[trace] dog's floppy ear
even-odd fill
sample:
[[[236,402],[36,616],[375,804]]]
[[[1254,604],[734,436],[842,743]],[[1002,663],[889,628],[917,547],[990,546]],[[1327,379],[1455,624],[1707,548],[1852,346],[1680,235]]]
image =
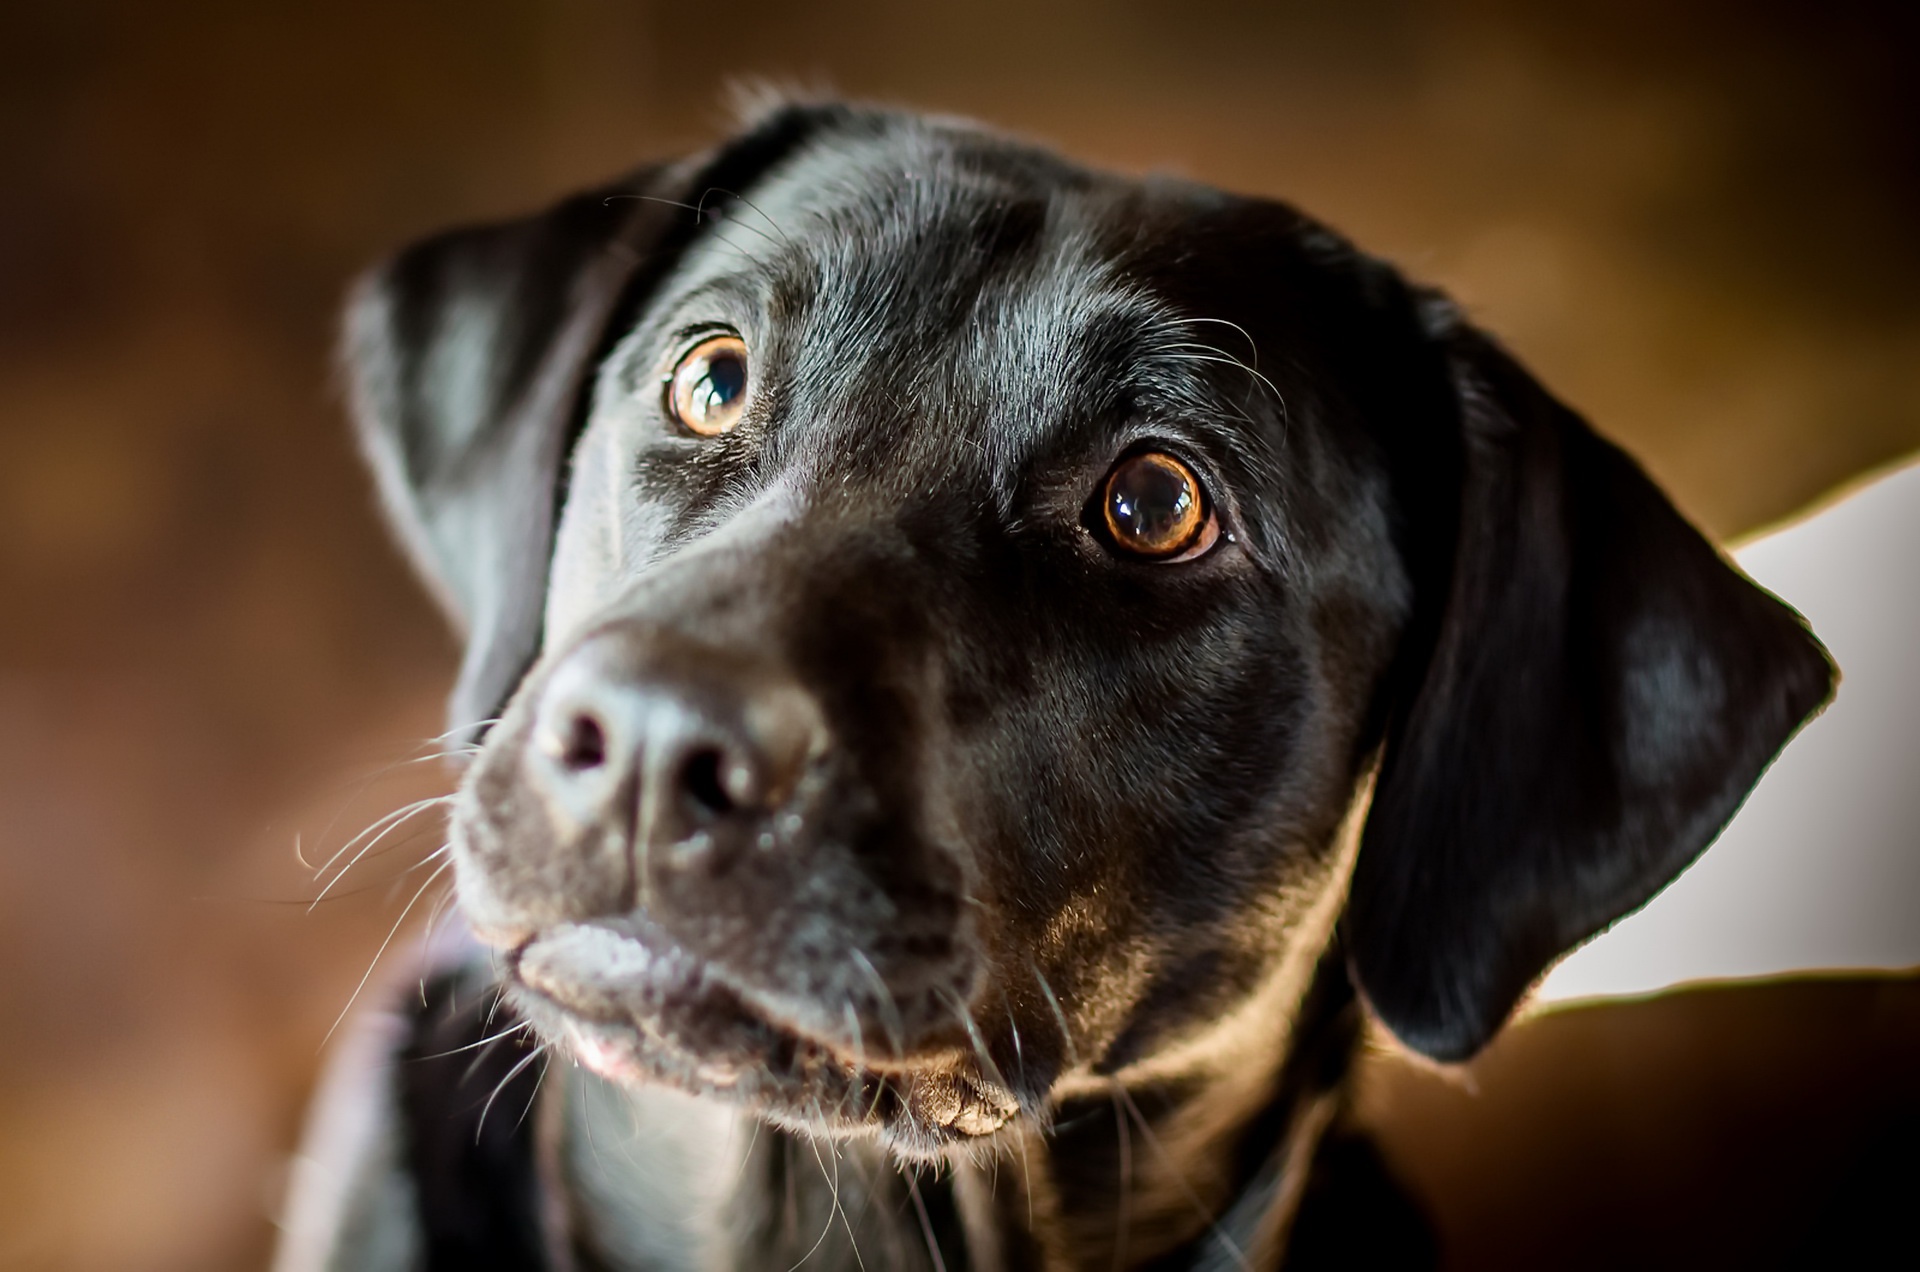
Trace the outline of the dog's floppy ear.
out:
[[[1426,317],[1452,376],[1461,434],[1461,489],[1452,573],[1431,628],[1431,658],[1389,729],[1342,928],[1353,978],[1379,1018],[1406,1044],[1438,1060],[1466,1059],[1491,1038],[1531,982],[1559,955],[1645,902],[1710,843],[1782,744],[1831,694],[1833,667],[1797,614],[1740,574],[1677,512],[1634,462],[1552,397],[1502,349],[1435,300]]]
[[[594,372],[623,316],[632,314],[715,208],[744,188],[828,115],[824,109],[791,108],[774,113],[712,156],[647,168],[609,187],[573,197],[532,217],[446,232],[409,247],[358,283],[348,310],[345,349],[358,429],[391,517],[419,569],[465,634],[466,650],[449,708],[450,724],[464,733],[497,713],[540,648],[546,585],[563,468],[582,419]]]

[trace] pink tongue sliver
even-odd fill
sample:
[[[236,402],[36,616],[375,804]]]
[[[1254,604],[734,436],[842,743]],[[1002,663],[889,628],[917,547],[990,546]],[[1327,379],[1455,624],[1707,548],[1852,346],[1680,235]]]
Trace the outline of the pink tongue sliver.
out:
[[[615,1050],[606,1046],[594,1038],[585,1030],[577,1026],[568,1028],[568,1041],[580,1062],[595,1073],[610,1079],[618,1079],[630,1068]]]

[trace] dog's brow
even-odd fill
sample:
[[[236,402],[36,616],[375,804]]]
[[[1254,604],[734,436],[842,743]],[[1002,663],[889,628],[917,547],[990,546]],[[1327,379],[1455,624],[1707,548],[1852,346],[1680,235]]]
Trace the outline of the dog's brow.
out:
[[[768,270],[760,262],[753,262],[716,276],[702,279],[679,294],[672,296],[646,324],[647,329],[658,332],[675,330],[691,319],[699,319],[701,310],[712,310],[727,313],[758,310],[764,303]]]

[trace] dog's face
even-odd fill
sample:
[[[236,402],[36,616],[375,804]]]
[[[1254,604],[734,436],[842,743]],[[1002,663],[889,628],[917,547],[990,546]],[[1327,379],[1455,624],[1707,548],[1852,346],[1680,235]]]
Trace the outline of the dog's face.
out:
[[[684,256],[601,366],[558,533],[543,656],[487,743],[454,826],[466,911],[517,959],[541,1020],[556,1007],[596,1021],[568,1023],[597,1061],[746,1086],[785,1109],[933,1133],[981,1133],[1043,1097],[1073,1051],[1119,1066],[1217,1021],[1275,970],[1303,905],[1320,895],[1331,832],[1352,793],[1369,699],[1411,606],[1388,530],[1388,490],[1341,405],[1316,402],[1313,385],[1334,375],[1307,338],[1265,372],[1247,341],[1311,323],[1292,296],[1184,313],[1169,294],[1201,272],[1167,251],[1210,219],[1190,194],[1087,181],[977,137],[860,140],[786,165]],[[1286,428],[1289,409],[1328,425]]]
[[[1790,614],[1727,569],[1637,473],[1447,310],[1282,205],[1096,175],[965,127],[829,110],[786,112],[721,152],[521,224],[432,241],[390,267],[359,302],[354,343],[371,446],[404,525],[472,633],[457,715],[501,714],[464,782],[452,831],[462,903],[480,933],[506,950],[517,1004],[602,1074],[726,1093],[791,1126],[882,1133],[909,1154],[992,1133],[1073,1083],[1201,1053],[1250,1010],[1284,1011],[1272,986],[1321,952],[1352,875],[1341,936],[1356,982],[1391,1028],[1436,1056],[1471,1053],[1549,959],[1654,891],[1710,839],[1767,758],[1827,690],[1826,662]],[[1337,832],[1377,764],[1380,783],[1356,865]]]

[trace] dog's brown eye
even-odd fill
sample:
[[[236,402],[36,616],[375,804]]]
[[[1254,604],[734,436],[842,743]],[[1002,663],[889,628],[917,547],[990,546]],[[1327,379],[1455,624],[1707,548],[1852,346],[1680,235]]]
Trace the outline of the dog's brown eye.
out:
[[[1109,473],[1103,490],[1102,507],[1106,529],[1116,545],[1131,553],[1161,561],[1192,559],[1207,550],[1218,538],[1218,524],[1203,489],[1193,471],[1173,456],[1160,452],[1146,452],[1126,458]]]
[[[735,335],[723,335],[704,340],[683,357],[668,380],[667,408],[674,421],[703,438],[717,436],[731,430],[738,423],[744,406],[748,381],[748,361],[745,343]]]

